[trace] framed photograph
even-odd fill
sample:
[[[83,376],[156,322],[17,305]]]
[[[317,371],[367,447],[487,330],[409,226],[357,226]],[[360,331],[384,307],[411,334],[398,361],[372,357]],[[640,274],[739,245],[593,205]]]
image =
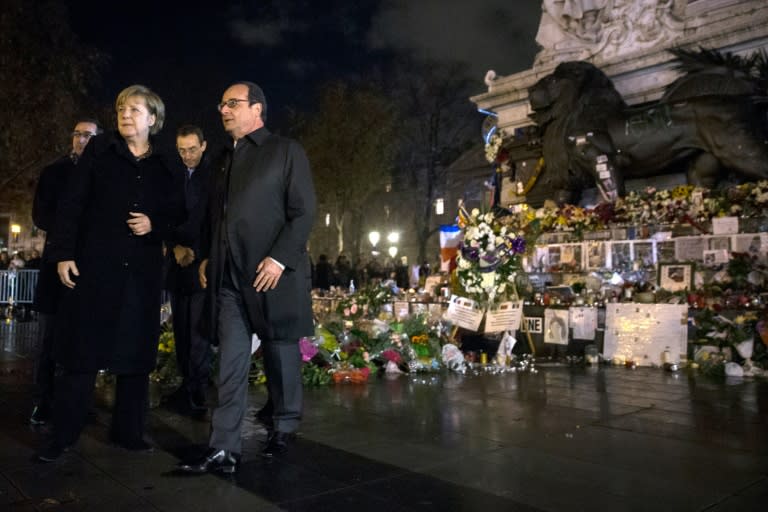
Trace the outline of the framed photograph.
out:
[[[547,271],[559,271],[560,269],[561,248],[557,245],[548,245],[547,262]]]
[[[671,261],[675,260],[675,245],[674,241],[661,241],[656,243],[656,260],[654,260],[658,262],[667,261]]]
[[[582,269],[582,243],[577,244],[566,244],[561,246],[560,261],[560,267],[562,271],[571,272],[580,272]]]
[[[655,268],[654,254],[653,247],[653,243],[649,241],[643,241],[641,242],[637,241],[633,243],[635,267],[642,269],[651,269]]]
[[[707,250],[703,251],[703,260],[704,266],[711,267],[721,264],[726,264],[729,260],[729,254],[728,250],[718,249],[716,250]]]
[[[631,242],[612,242],[610,245],[610,268],[613,270],[632,270],[632,257]]]
[[[587,270],[599,270],[607,267],[606,254],[606,244],[601,241],[586,241],[587,259]]]
[[[758,233],[756,234],[741,234],[733,237],[733,246],[732,250],[735,252],[745,252],[755,257],[760,261],[764,261],[766,258],[766,243],[765,239],[768,234],[764,233]]]
[[[689,263],[682,263],[670,262],[668,263],[659,263],[658,279],[660,287],[671,292],[682,291],[691,288],[693,276],[693,264]]]

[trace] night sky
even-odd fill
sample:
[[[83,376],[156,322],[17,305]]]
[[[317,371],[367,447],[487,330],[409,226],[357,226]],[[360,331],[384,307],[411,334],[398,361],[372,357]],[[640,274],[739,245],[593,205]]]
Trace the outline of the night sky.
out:
[[[358,79],[375,70],[387,72],[402,52],[443,61],[461,61],[469,64],[471,76],[477,83],[477,94],[486,90],[482,77],[489,68],[503,76],[531,67],[536,50],[534,39],[540,15],[541,0],[409,0],[245,1],[187,2],[135,0],[131,3],[83,0],[69,3],[71,25],[84,43],[108,54],[111,58],[103,73],[103,84],[93,93],[100,102],[111,103],[119,90],[133,83],[142,83],[156,90],[167,104],[166,139],[183,122],[202,124],[214,139],[222,135],[215,106],[227,85],[236,80],[251,80],[260,84],[266,93],[270,111],[268,126],[279,129],[288,108],[311,109],[315,88],[331,79]]]

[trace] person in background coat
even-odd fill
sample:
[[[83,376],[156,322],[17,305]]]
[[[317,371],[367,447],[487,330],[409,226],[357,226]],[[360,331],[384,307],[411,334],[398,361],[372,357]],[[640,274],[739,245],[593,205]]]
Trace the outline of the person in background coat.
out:
[[[314,278],[314,287],[323,290],[329,290],[333,279],[333,268],[329,261],[326,254],[321,254],[315,267]]]
[[[214,410],[208,452],[199,458],[179,463],[177,469],[192,473],[220,472],[235,473],[242,450],[241,426],[247,407],[248,378],[253,332],[261,339],[270,402],[264,408],[271,411],[273,426],[262,454],[270,458],[284,453],[300,421],[302,408],[301,356],[297,340],[313,333],[310,262],[306,247],[314,219],[316,202],[309,164],[301,146],[295,141],[271,134],[264,126],[267,103],[261,88],[253,82],[237,82],[224,91],[219,107],[224,128],[233,140],[233,147],[225,151],[215,169],[215,183],[209,207],[209,260],[201,265],[201,280],[207,284],[211,308],[210,323],[219,343],[218,407]]]
[[[50,422],[53,402],[55,363],[53,359],[54,317],[60,294],[63,287],[58,276],[56,262],[51,260],[49,252],[50,236],[46,236],[32,309],[38,312],[38,344],[40,351],[37,357],[34,373],[33,409],[29,420],[32,425],[41,425]],[[72,145],[70,153],[47,166],[42,170],[34,196],[32,215],[35,226],[49,233],[53,228],[56,216],[56,209],[68,176],[74,171],[77,162],[91,138],[101,133],[98,123],[90,117],[78,120],[71,135]]]
[[[174,335],[178,368],[183,378],[180,388],[171,395],[169,402],[183,413],[197,415],[206,412],[205,398],[211,366],[211,351],[208,337],[204,335],[199,326],[203,312],[205,292],[201,286],[198,274],[200,263],[200,226],[207,203],[211,171],[205,153],[207,145],[201,129],[193,125],[184,125],[177,130],[176,145],[183,166],[178,170],[183,176],[187,221],[177,229],[177,239],[184,240],[184,246],[180,243],[172,248],[166,286],[171,295]]]
[[[98,370],[107,369],[116,376],[116,392],[110,434],[113,443],[128,450],[144,451],[152,448],[143,438],[148,396],[148,375],[155,368],[159,334],[163,259],[162,242],[184,218],[183,190],[168,162],[156,152],[150,137],[160,131],[165,117],[165,107],[159,96],[145,86],[134,85],[122,90],[116,101],[118,132],[95,136],[85,150],[59,204],[50,247],[50,258],[58,263],[58,275],[66,287],[57,314],[57,337],[55,345],[55,360],[65,371],[57,383],[54,407],[54,428],[50,440],[37,454],[37,461],[50,463],[76,442],[84,426]]]

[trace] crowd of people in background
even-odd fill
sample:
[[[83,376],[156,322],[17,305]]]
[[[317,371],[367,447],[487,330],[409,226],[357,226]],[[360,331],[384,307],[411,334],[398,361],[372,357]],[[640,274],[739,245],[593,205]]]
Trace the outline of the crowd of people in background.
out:
[[[15,252],[11,254],[5,251],[0,251],[0,270],[19,270],[21,269],[36,270],[40,269],[41,260],[41,256],[39,251],[33,248],[28,255],[23,250]]]
[[[395,259],[390,257],[380,258],[376,256],[364,257],[353,263],[346,254],[340,253],[333,264],[326,254],[320,254],[313,266],[312,281],[313,288],[321,290],[329,290],[333,287],[348,289],[367,285],[374,282],[382,282],[390,280],[400,289],[418,288],[432,272],[430,264],[426,261],[418,265],[409,266],[406,255]]]

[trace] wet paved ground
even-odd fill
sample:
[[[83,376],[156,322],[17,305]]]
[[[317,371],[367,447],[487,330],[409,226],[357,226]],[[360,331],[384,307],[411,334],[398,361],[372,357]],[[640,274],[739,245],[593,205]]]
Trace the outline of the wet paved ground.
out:
[[[35,323],[0,325],[0,408],[0,510],[187,511],[448,511],[587,510],[602,511],[768,510],[768,382],[712,380],[699,375],[671,374],[652,369],[542,367],[537,374],[464,376],[453,374],[375,379],[367,385],[335,385],[306,391],[305,418],[298,440],[286,457],[270,462],[258,456],[265,432],[256,424],[248,424],[243,466],[235,478],[179,476],[171,470],[192,444],[204,445],[209,425],[160,408],[152,410],[150,432],[159,449],[152,454],[131,454],[106,443],[109,411],[101,407],[74,450],[56,464],[34,465],[29,460],[43,435],[27,426],[29,384]],[[263,403],[264,390],[252,389],[252,413]]]

